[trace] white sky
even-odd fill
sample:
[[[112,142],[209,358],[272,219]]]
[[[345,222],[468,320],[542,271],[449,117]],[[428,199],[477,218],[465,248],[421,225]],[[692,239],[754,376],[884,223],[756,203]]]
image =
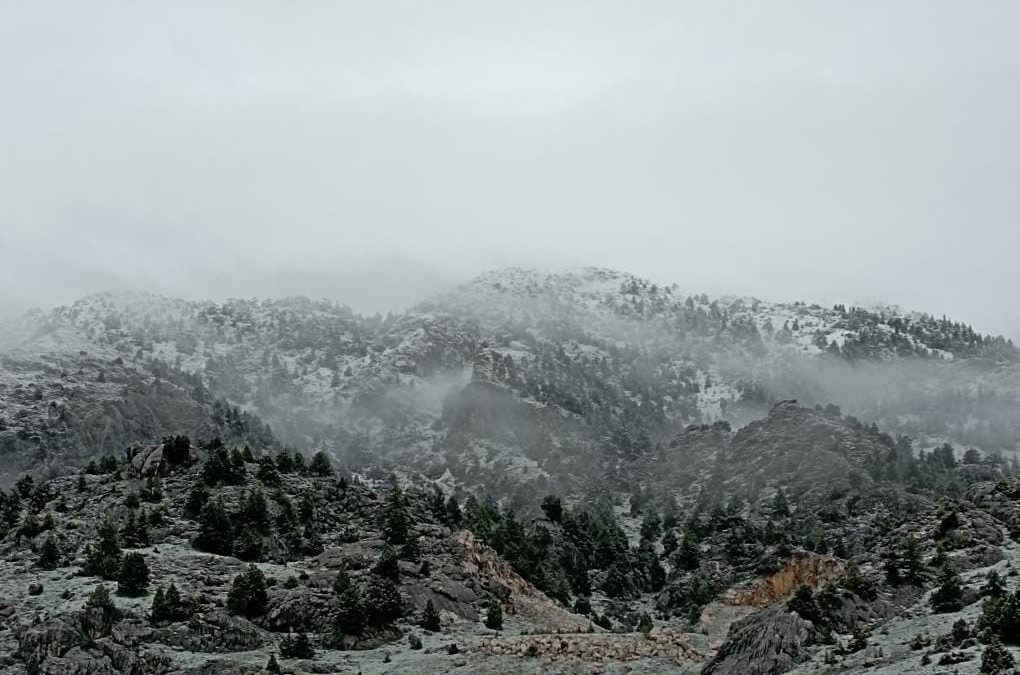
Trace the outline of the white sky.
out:
[[[812,2],[526,2],[385,2],[31,2],[0,0],[0,315],[69,301],[99,289],[127,287],[192,297],[300,294],[335,297],[362,309],[401,307],[442,286],[499,265],[592,265],[620,268],[696,292],[752,294],[772,299],[895,303],[973,321],[979,329],[1020,338],[1020,39],[1020,2]]]

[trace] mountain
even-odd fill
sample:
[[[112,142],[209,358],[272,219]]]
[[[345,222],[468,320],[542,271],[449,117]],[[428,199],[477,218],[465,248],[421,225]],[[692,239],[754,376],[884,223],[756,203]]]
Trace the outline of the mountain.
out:
[[[548,495],[519,515],[488,497],[423,479],[373,478],[337,471],[325,454],[228,448],[218,441],[196,445],[182,435],[86,466],[79,474],[40,480],[24,475],[10,491],[0,491],[0,666],[14,675],[70,673],[81,675],[243,675],[266,672],[471,673],[682,673],[768,675],[789,672],[925,672],[935,662],[975,673],[980,662],[1011,657],[1020,604],[1014,569],[1020,562],[1020,485],[1001,464],[942,452],[916,458],[899,443],[833,412],[781,402],[764,418],[734,432],[724,421],[687,429],[672,442],[670,455],[687,458],[622,499],[607,490],[585,498]]]
[[[493,272],[396,315],[363,317],[334,302],[303,299],[188,302],[132,292],[91,295],[67,307],[30,313],[0,330],[3,376],[0,380],[0,449],[20,467],[72,465],[109,447],[147,441],[181,431],[202,437],[227,425],[222,410],[236,408],[247,424],[267,424],[279,442],[306,449],[327,449],[350,468],[375,464],[407,466],[437,477],[449,470],[456,479],[518,486],[626,477],[627,467],[687,426],[726,420],[737,426],[762,416],[776,401],[793,398],[809,405],[835,405],[891,434],[906,434],[930,449],[947,441],[991,452],[1015,452],[1019,426],[1020,354],[1009,341],[982,335],[959,323],[890,309],[873,310],[690,295],[623,273],[595,268],[556,273],[512,269]]]
[[[264,672],[277,661],[284,672],[667,672],[768,675],[790,672],[928,672],[936,666],[971,672],[1016,653],[1020,598],[1012,570],[1020,561],[1019,434],[1020,354],[1012,344],[949,320],[895,310],[769,303],[747,298],[707,298],[610,270],[540,271],[513,269],[490,273],[396,315],[363,317],[334,302],[298,298],[197,303],[138,293],[104,293],[0,325],[0,450],[8,488],[0,491],[0,665],[10,673],[185,674]]]

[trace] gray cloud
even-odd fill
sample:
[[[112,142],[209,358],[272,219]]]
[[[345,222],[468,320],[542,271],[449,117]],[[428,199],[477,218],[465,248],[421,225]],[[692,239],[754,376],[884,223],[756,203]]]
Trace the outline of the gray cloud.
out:
[[[590,264],[621,268],[696,291],[824,301],[885,301],[971,320],[981,329],[1020,337],[1019,267],[1013,262],[1020,247],[1020,131],[1020,53],[1015,44],[1020,6],[1010,2],[756,3],[591,2],[21,3],[3,2],[0,56],[0,314],[61,302],[104,288],[133,287],[192,297],[302,293],[339,298],[363,309],[391,309],[485,268],[510,264]]]

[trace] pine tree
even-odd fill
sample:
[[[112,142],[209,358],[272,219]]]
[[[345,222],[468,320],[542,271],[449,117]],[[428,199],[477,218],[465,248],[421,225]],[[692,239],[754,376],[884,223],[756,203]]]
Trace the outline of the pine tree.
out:
[[[181,621],[188,618],[188,608],[186,604],[182,599],[175,585],[170,583],[165,594],[165,605],[167,612],[166,617],[172,621]]]
[[[359,635],[363,632],[365,625],[365,611],[358,588],[348,580],[346,586],[337,596],[336,603],[335,625],[338,632],[351,635]]]
[[[345,568],[341,567],[338,571],[333,584],[333,593],[338,597],[348,590],[352,584],[351,580]]]
[[[150,622],[156,624],[165,620],[168,613],[167,605],[163,588],[157,587],[153,597],[150,609]]]
[[[290,659],[310,659],[314,657],[314,651],[306,634],[302,632],[293,637],[289,634],[283,638],[280,644],[280,657]]]
[[[640,538],[653,541],[659,537],[661,532],[661,520],[658,514],[653,510],[648,510],[643,519],[640,528]]]
[[[683,538],[673,558],[672,562],[678,569],[686,571],[693,571],[698,569],[700,565],[700,551],[698,546],[694,541],[690,533],[687,533]]]
[[[502,630],[503,626],[503,618],[501,605],[497,600],[493,599],[490,602],[485,619],[485,626],[492,630]]]
[[[279,675],[282,671],[277,661],[275,654],[271,654],[268,661],[265,669],[269,673],[275,675]]]
[[[663,548],[663,556],[668,557],[678,549],[679,543],[674,530],[668,530],[663,536],[661,541]]]
[[[101,584],[94,589],[87,600],[80,616],[80,628],[85,635],[94,640],[110,635],[113,625],[120,617],[120,612],[113,601],[106,586]]]
[[[446,503],[446,522],[452,527],[457,527],[461,524],[463,517],[459,504],[455,496],[451,496]]]
[[[962,582],[959,575],[950,564],[945,564],[940,571],[938,580],[939,585],[933,593],[930,600],[930,604],[934,612],[939,613],[957,612],[963,607]]]
[[[134,512],[130,511],[120,530],[120,540],[127,548],[139,548],[149,545],[149,537],[145,519],[136,517]]]
[[[202,509],[198,519],[199,525],[199,533],[193,543],[197,549],[221,555],[230,555],[233,547],[234,534],[233,523],[225,508],[219,500],[209,500]]]
[[[399,581],[400,572],[399,569],[399,560],[396,552],[392,546],[388,545],[384,547],[378,560],[372,571],[375,574],[393,581]]]
[[[785,492],[782,488],[779,488],[774,498],[772,508],[774,515],[778,518],[785,518],[790,516],[789,504]]]
[[[54,570],[60,565],[60,552],[55,538],[51,533],[43,542],[40,548],[39,557],[37,561],[37,566],[44,570]]]
[[[377,626],[382,626],[398,619],[402,613],[402,603],[399,591],[394,581],[390,579],[371,574],[366,585],[364,600],[365,618],[368,623]]]
[[[241,503],[239,510],[234,521],[240,528],[249,527],[260,534],[268,534],[270,527],[270,519],[267,501],[260,488],[247,492]]]
[[[420,625],[426,630],[433,632],[439,632],[441,629],[441,621],[440,616],[431,598],[427,602]]]
[[[210,493],[203,485],[199,484],[194,486],[190,491],[184,507],[184,515],[192,519],[197,518],[208,501],[210,497]]]
[[[256,473],[256,477],[264,486],[272,488],[279,487],[282,483],[282,479],[277,465],[269,456],[264,456],[258,459],[258,468]]]
[[[116,580],[120,570],[122,557],[116,529],[112,522],[107,521],[100,525],[95,546],[91,546],[86,549],[86,556],[83,571],[87,574],[100,577],[107,580]]]
[[[548,495],[543,500],[540,506],[542,510],[550,521],[556,523],[561,523],[563,516],[563,509],[562,500],[558,497],[554,495]]]
[[[311,476],[327,477],[333,475],[333,470],[329,459],[324,452],[320,451],[314,454],[309,465],[309,472]]]
[[[1003,598],[1006,594],[1005,584],[997,571],[993,570],[986,575],[986,581],[980,590],[982,596],[999,599]]]
[[[392,477],[390,491],[383,509],[383,533],[387,543],[394,545],[400,545],[405,543],[409,534],[410,524],[404,496],[395,477]]]
[[[163,438],[163,458],[172,468],[186,463],[190,460],[190,449],[191,445],[190,440],[187,436],[176,436]]]
[[[863,576],[858,566],[851,562],[847,566],[840,580],[840,585],[865,600],[872,601],[876,599],[877,595],[877,590],[874,583],[870,580]]]
[[[1015,665],[1015,661],[1011,653],[1003,647],[1002,643],[996,637],[983,649],[982,654],[980,672],[989,675],[1005,675],[1011,671]]]
[[[118,593],[127,596],[135,596],[144,594],[149,582],[149,570],[144,556],[139,553],[130,553],[124,556],[118,578]]]
[[[265,610],[268,598],[267,598],[265,578],[260,569],[254,565],[249,565],[247,569],[234,578],[227,600],[227,608],[235,614],[251,618],[261,615]]]

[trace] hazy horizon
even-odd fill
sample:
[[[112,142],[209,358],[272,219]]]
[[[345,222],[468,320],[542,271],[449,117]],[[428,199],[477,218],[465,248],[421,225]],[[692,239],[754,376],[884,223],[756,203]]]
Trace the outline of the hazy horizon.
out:
[[[740,8],[680,3],[384,2],[359,5],[189,2],[160,5],[102,2],[4,3],[0,31],[0,157],[0,317],[70,302],[95,291],[124,288],[189,298],[303,295],[334,298],[364,312],[396,310],[494,267],[610,267],[697,292],[756,296],[771,301],[886,303],[966,321],[982,332],[1020,338],[1019,266],[1020,170],[1020,52],[1015,46],[1020,4],[992,1],[975,8],[952,2],[862,2],[844,6],[740,2]]]

